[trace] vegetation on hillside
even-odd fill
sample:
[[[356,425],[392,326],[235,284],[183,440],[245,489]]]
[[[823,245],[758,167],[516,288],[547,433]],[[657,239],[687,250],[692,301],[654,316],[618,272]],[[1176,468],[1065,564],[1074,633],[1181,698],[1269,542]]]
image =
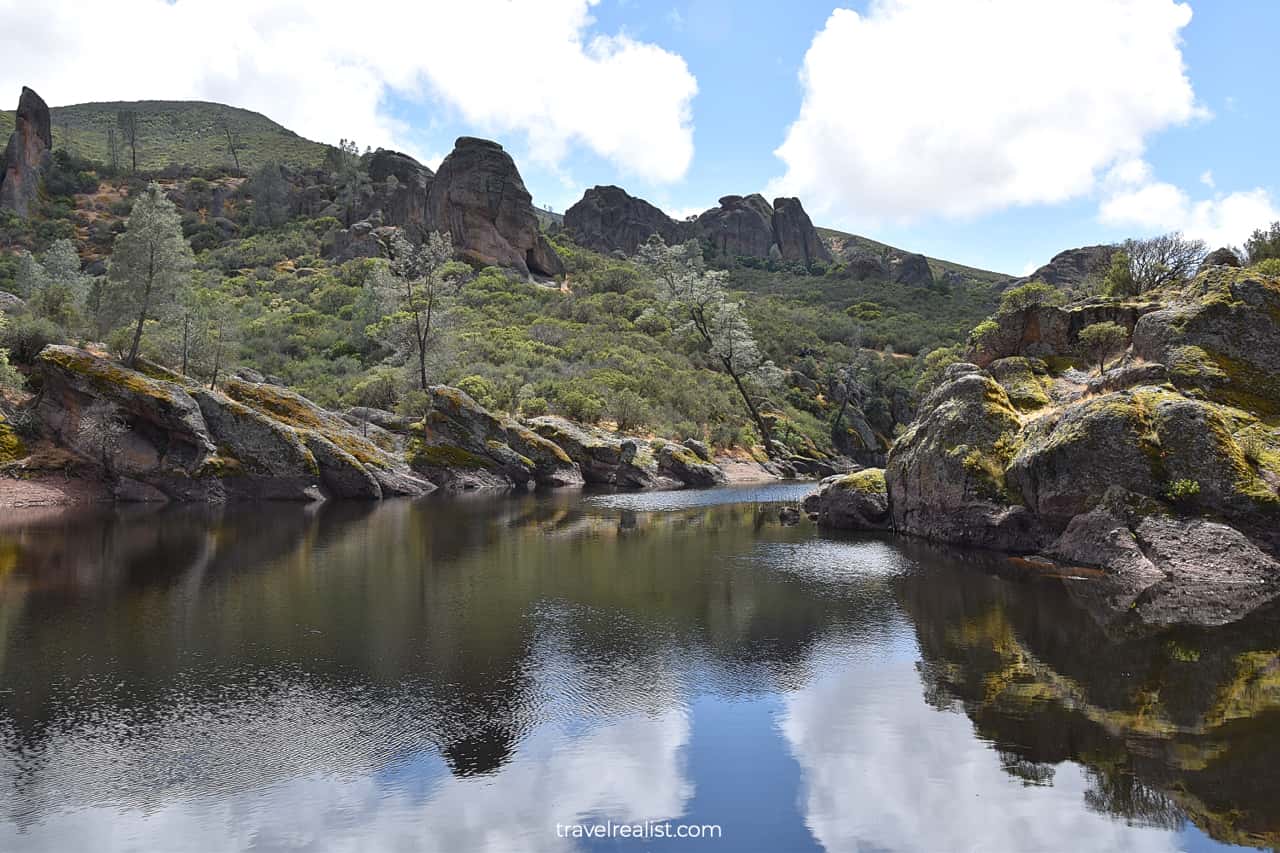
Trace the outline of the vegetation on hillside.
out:
[[[303,138],[258,113],[214,103],[191,101],[142,101],[134,102],[101,102],[51,108],[50,112],[54,147],[72,155],[128,171],[132,165],[121,115],[132,115],[136,124],[137,170],[145,172],[158,172],[178,165],[196,170],[225,169],[247,174],[268,161],[304,168],[319,165],[329,147]],[[7,139],[14,126],[14,114],[11,110],[0,112],[0,139]]]

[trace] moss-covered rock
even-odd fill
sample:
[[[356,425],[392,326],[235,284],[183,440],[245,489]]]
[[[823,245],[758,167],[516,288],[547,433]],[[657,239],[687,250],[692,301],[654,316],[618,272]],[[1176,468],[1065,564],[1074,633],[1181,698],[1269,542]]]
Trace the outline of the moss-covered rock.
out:
[[[988,372],[1004,389],[1014,407],[1023,412],[1031,412],[1049,405],[1050,401],[1046,388],[1048,377],[1048,370],[1043,361],[1022,357],[1009,357],[993,361],[988,368]]]
[[[821,526],[849,530],[888,530],[891,526],[888,491],[884,469],[865,469],[857,472],[825,478],[820,484],[816,493],[806,498],[805,507]]]
[[[660,478],[657,462],[646,443],[632,438],[614,435],[603,430],[578,424],[556,416],[541,416],[528,422],[533,431],[557,445],[578,465],[587,483],[612,485],[624,488],[652,488],[664,485],[677,485],[677,481],[671,480],[665,483]]]
[[[686,446],[677,444],[664,444],[654,452],[660,472],[690,486],[711,486],[724,484],[727,480],[724,472],[715,464],[704,461]]]
[[[488,411],[460,389],[447,386],[432,386],[429,390],[432,406],[409,444],[410,460],[415,469],[454,489],[495,488],[526,488],[536,485],[559,486],[582,485],[583,478],[579,468],[564,450],[551,441],[512,420],[499,417]]]
[[[963,366],[924,400],[918,420],[901,436],[890,451],[886,474],[894,525],[899,531],[942,541],[1032,551],[1045,540],[1033,515],[1022,506],[1018,493],[1009,489],[1004,472],[1017,450],[1022,423],[1002,385],[972,365]]]

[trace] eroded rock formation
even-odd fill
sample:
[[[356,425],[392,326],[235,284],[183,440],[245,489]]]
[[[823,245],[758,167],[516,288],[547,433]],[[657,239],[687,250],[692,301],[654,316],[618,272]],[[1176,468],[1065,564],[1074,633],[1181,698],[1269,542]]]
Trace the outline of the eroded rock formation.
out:
[[[0,210],[8,210],[23,218],[29,215],[31,205],[38,197],[41,174],[48,162],[52,143],[49,109],[43,99],[31,89],[23,87],[15,118],[15,128],[10,137],[0,162]]]

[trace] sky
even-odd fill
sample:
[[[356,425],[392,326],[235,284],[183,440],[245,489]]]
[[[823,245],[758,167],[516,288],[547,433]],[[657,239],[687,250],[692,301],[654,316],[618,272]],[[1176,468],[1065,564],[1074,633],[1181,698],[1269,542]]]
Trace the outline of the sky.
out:
[[[616,184],[679,217],[700,212],[726,194],[796,195],[817,224],[859,233],[912,251],[1013,274],[1028,272],[1064,248],[1180,230],[1215,246],[1241,243],[1253,229],[1280,219],[1280,115],[1274,97],[1274,45],[1280,30],[1280,3],[1270,0],[866,0],[855,2],[732,0],[438,0],[358,6],[321,0],[124,0],[93,4],[49,0],[38,16],[24,0],[0,0],[0,94],[29,84],[53,106],[97,100],[202,99],[255,109],[311,139],[400,149],[435,167],[461,134],[496,138],[512,153],[537,204],[562,212],[594,184]]]

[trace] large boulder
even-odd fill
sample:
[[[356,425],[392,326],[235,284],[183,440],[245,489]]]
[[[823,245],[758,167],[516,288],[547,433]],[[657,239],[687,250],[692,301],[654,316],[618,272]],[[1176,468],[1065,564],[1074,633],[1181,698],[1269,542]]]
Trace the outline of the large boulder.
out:
[[[23,86],[15,117],[15,124],[0,162],[0,210],[8,210],[23,218],[29,215],[31,205],[39,196],[41,175],[48,162],[52,145],[50,114],[46,103],[35,91]]]
[[[542,416],[529,421],[530,427],[538,434],[556,444],[579,466],[587,483],[609,485],[625,488],[652,488],[667,484],[659,480],[656,462],[646,444],[633,439],[616,436],[599,429],[578,424],[556,416]]]
[[[363,496],[370,497],[421,496],[437,488],[431,481],[415,473],[391,447],[380,446],[371,436],[347,422],[342,416],[321,407],[304,397],[281,386],[266,382],[255,383],[233,377],[224,385],[227,396],[271,418],[294,431],[308,447],[316,461],[321,481],[335,492],[335,496],[350,497]],[[378,485],[376,496],[361,472],[352,468],[352,460]]]
[[[1163,306],[1143,314],[1134,327],[1133,350],[1142,359],[1167,365],[1171,380],[1181,389],[1198,391],[1219,402],[1269,417],[1280,414],[1280,280],[1263,276],[1251,270],[1217,266],[1206,270],[1185,286],[1163,294]]]
[[[1158,627],[1183,624],[1219,625],[1235,621],[1280,595],[1280,564],[1240,531],[1224,523],[1208,519],[1175,517],[1157,504],[1116,486],[1090,511],[1076,516],[1045,553],[1068,564],[1106,567],[1108,574],[1103,583],[1110,610]]]
[[[1080,355],[1078,339],[1080,331],[1090,325],[1103,322],[1113,322],[1132,332],[1142,316],[1159,308],[1159,303],[1151,300],[1125,301],[1110,299],[1097,299],[1066,306],[1039,306],[1018,310],[1000,311],[980,327],[984,333],[973,341],[968,357],[979,366],[986,367],[998,359],[1016,356],[1028,356],[1040,358],[1073,357]]]
[[[1035,517],[1010,494],[1005,473],[1016,448],[1022,421],[1004,389],[991,377],[970,364],[951,365],[946,380],[922,404],[918,418],[895,443],[887,460],[886,477],[895,528],[899,531],[941,541],[1030,552],[1043,545],[1045,537]]]
[[[1010,281],[1011,286],[1037,281],[1046,283],[1065,290],[1075,290],[1092,281],[1100,281],[1105,274],[1118,247],[1114,245],[1096,245],[1066,250],[1055,255],[1050,261],[1027,276]]]
[[[576,464],[559,446],[515,422],[492,414],[459,389],[443,385],[430,387],[431,409],[419,426],[409,449],[411,465],[434,481],[454,490],[489,488],[529,488],[536,485],[561,486],[583,484],[583,476]]]
[[[373,193],[366,205],[370,214],[378,210],[386,224],[400,227],[414,239],[420,239],[429,230],[427,208],[429,192],[434,179],[434,172],[408,155],[384,149],[379,149],[369,156],[368,171]]]
[[[617,186],[596,186],[587,190],[582,199],[565,211],[563,224],[566,232],[576,243],[594,251],[605,253],[619,251],[629,256],[634,254],[651,236],[658,234],[668,246],[681,243],[694,237],[692,223],[677,221],[646,201],[632,196]]]
[[[429,229],[450,234],[454,245],[463,257],[475,263],[511,267],[527,275],[555,276],[564,273],[563,263],[540,231],[530,196],[510,155],[496,142],[469,137],[460,137],[453,150],[440,165],[427,195],[427,220]]]
[[[725,473],[715,464],[702,458],[686,445],[665,443],[656,447],[654,454],[661,474],[675,479],[686,485],[703,487],[726,484],[727,480]]]
[[[779,197],[774,200],[772,222],[774,241],[784,261],[799,262],[807,266],[817,263],[828,264],[832,261],[831,252],[816,230],[798,198]]]
[[[890,265],[890,274],[892,282],[909,286],[922,287],[933,287],[936,282],[927,259],[921,254],[903,254],[892,258]]]
[[[1221,247],[1208,254],[1202,262],[1200,266],[1201,271],[1210,267],[1217,266],[1224,266],[1238,268],[1242,266],[1240,258],[1235,251],[1227,247]]]
[[[769,258],[776,243],[773,228],[773,209],[765,199],[757,193],[747,196],[729,195],[719,199],[719,206],[708,210],[701,214],[695,222],[700,236],[710,244],[717,255],[727,260],[739,257]]]
[[[888,491],[883,469],[865,469],[853,473],[829,477],[822,480],[816,493],[806,498],[804,508],[814,517],[820,526],[852,530],[888,530],[891,526]]]

